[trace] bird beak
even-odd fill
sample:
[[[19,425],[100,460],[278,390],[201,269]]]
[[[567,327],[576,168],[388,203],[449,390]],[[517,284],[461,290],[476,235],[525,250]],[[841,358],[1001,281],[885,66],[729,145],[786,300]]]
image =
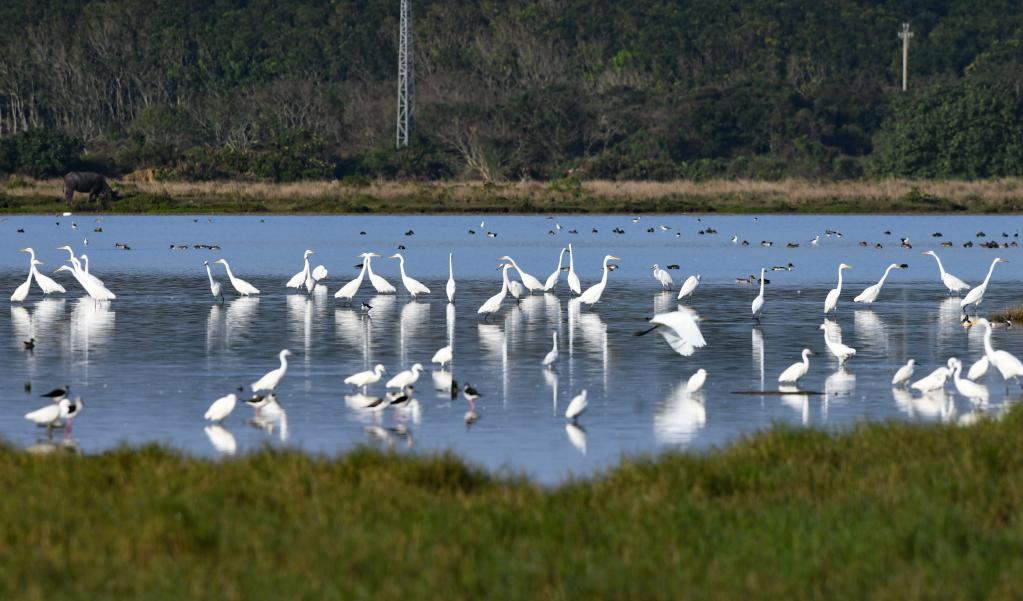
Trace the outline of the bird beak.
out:
[[[38,265],[42,265],[46,264],[44,262],[40,260],[37,260],[33,263]]]
[[[622,260],[619,257],[615,256],[611,256],[610,259],[613,260]]]

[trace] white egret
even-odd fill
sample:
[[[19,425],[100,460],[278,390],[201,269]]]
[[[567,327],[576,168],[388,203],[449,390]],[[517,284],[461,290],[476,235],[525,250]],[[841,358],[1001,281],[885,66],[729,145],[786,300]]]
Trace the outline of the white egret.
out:
[[[707,373],[705,369],[700,368],[688,379],[685,390],[689,394],[695,393],[702,388],[706,380]]]
[[[809,368],[809,356],[815,354],[809,349],[803,349],[801,362],[797,362],[791,365],[787,368],[779,375],[778,380],[781,383],[795,383],[807,373]]]
[[[59,250],[66,250],[69,254],[68,262],[71,262],[75,271],[83,281],[91,282],[96,286],[96,290],[105,289],[105,284],[97,277],[89,273],[88,269],[85,269],[79,259],[75,256],[74,251],[68,244],[57,249]],[[88,264],[88,257],[83,255],[86,264]],[[83,288],[87,288],[83,283]]]
[[[698,274],[689,276],[685,281],[682,286],[677,297],[677,300],[682,300],[693,295],[700,284],[701,280],[701,275]]]
[[[33,248],[29,247],[20,250],[19,252],[26,252],[30,254],[30,269],[37,284],[44,294],[62,293],[66,292],[65,288],[49,277],[39,272],[35,267],[36,257]],[[45,264],[41,262],[38,264]]]
[[[288,366],[287,357],[291,356],[291,352],[287,348],[279,352],[280,366],[276,369],[269,372],[260,379],[252,384],[250,388],[255,395],[262,392],[274,393],[281,380],[287,372]]]
[[[565,417],[571,421],[575,422],[580,415],[588,408],[587,392],[585,389],[571,400],[565,412]]]
[[[987,387],[967,379],[960,379],[963,363],[956,358],[952,373],[954,384],[958,392],[972,402],[982,405],[987,405],[989,398],[989,392]]]
[[[25,282],[18,286],[10,298],[10,302],[23,302],[28,296],[33,278],[33,269],[36,264],[42,264],[37,260],[30,260],[30,267],[28,276]]]
[[[91,273],[89,266],[90,264],[90,260],[87,254],[82,254],[79,258],[81,262],[81,268],[84,274],[90,279],[102,286],[105,286],[105,283],[98,277]]]
[[[970,290],[964,298],[960,301],[960,306],[965,313],[967,307],[972,305],[975,312],[982,301],[988,285],[992,276],[994,268],[999,263],[1007,263],[1007,260],[1000,258],[995,258],[992,262],[985,278],[981,284]]]
[[[447,298],[450,303],[454,303],[456,288],[455,280],[453,276],[452,253],[449,253],[449,277],[445,289]]]
[[[311,250],[306,250],[303,257],[304,267],[301,271],[292,276],[286,284],[286,288],[291,288],[298,289],[302,287],[310,276],[309,257],[315,253]]]
[[[559,255],[558,265],[556,269],[545,281],[543,289],[545,291],[553,291],[560,277],[560,274],[562,270],[563,258],[567,248],[562,248]]]
[[[410,386],[416,382],[424,368],[420,363],[416,363],[408,370],[400,372],[393,377],[385,384],[385,388],[394,388],[403,389]]]
[[[509,292],[516,301],[519,301],[526,293],[526,289],[519,281],[515,280],[511,280],[509,283]]]
[[[907,384],[913,375],[915,368],[915,359],[909,359],[906,364],[899,368],[893,377],[891,382],[893,386],[902,386]]]
[[[663,290],[667,290],[674,286],[674,282],[669,273],[665,270],[660,268],[659,264],[655,264],[651,266],[653,276],[661,285]]]
[[[634,333],[635,336],[642,336],[652,331],[657,330],[677,353],[683,356],[691,356],[696,349],[704,347],[706,343],[697,323],[699,316],[695,311],[686,307],[679,307],[676,311],[657,314],[648,321],[653,327]]]
[[[985,376],[988,370],[990,362],[987,355],[985,355],[972,364],[967,374],[967,378],[971,380],[976,381]]]
[[[842,288],[843,278],[842,271],[851,268],[851,266],[842,262],[838,269],[838,278],[837,287],[829,291],[826,297],[824,305],[824,313],[826,314],[836,309],[837,307]]]
[[[25,414],[24,418],[40,426],[45,426],[48,428],[53,428],[64,418],[68,415],[71,407],[71,401],[65,398],[55,404],[51,403],[37,410]]]
[[[889,274],[892,269],[904,269],[904,267],[898,264],[892,263],[885,270],[882,277],[877,283],[866,288],[858,295],[854,298],[854,302],[863,303],[869,305],[876,301]]]
[[[73,275],[89,296],[98,301],[108,301],[117,298],[114,294],[95,278],[90,276],[83,271],[77,258],[73,256],[68,260],[72,263],[72,267],[63,266],[55,271],[71,271]]]
[[[364,264],[366,268],[367,274],[374,289],[380,294],[392,294],[396,292],[396,289],[387,280],[373,272],[371,264],[371,259],[374,257],[380,257],[380,255],[373,253],[366,253]]]
[[[500,261],[508,261],[518,274],[523,286],[531,293],[534,292],[539,292],[544,290],[544,284],[540,282],[537,278],[521,270],[517,263],[509,256],[504,256],[497,259]]]
[[[991,342],[992,330],[991,324],[987,319],[981,318],[978,323],[985,327],[984,341],[985,349],[985,353],[990,363],[994,365],[1006,382],[1011,378],[1019,382],[1018,378],[1023,374],[1023,365],[1018,358],[1004,350],[995,350]]]
[[[820,329],[825,331],[824,334],[825,343],[830,352],[843,363],[856,354],[856,350],[846,345],[839,339],[834,339],[829,334],[827,330],[827,324],[821,324]]]
[[[361,286],[369,262],[368,253],[362,253],[363,262],[360,271],[357,277],[344,285],[335,293],[334,298],[346,300],[350,302],[358,291]]]
[[[443,369],[443,367],[451,362],[453,358],[453,353],[451,345],[447,345],[442,347],[436,351],[431,359],[431,363],[439,363]]]
[[[205,420],[217,422],[221,422],[227,418],[233,411],[236,405],[238,399],[236,394],[232,393],[215,400],[209,407],[204,416]]]
[[[943,366],[936,369],[926,376],[912,383],[911,387],[921,392],[925,393],[943,388],[944,385],[951,372],[950,368]],[[952,359],[948,363],[952,365]]]
[[[362,389],[364,394],[368,386],[379,381],[386,370],[382,364],[377,364],[374,369],[357,373],[350,376],[344,380],[345,384],[351,385]]]
[[[328,277],[329,273],[325,266],[321,265],[317,265],[310,273],[305,280],[305,286],[307,291],[310,295],[314,293],[319,284]]]
[[[546,355],[542,361],[542,367],[549,369],[554,369],[559,355],[557,339],[558,337],[558,332],[554,331],[552,336],[553,342],[552,348]]]
[[[228,263],[225,259],[220,259],[214,262],[216,263],[223,264],[229,279],[234,289],[240,294],[244,296],[261,294],[259,290],[246,281],[239,278],[235,277]]]
[[[610,261],[616,261],[621,260],[617,257],[612,255],[606,255],[603,261],[603,271],[601,280],[589,288],[579,296],[579,302],[591,305],[599,302],[607,283]]]
[[[765,268],[761,267],[759,294],[752,302],[751,306],[753,318],[759,323],[765,301],[764,296],[764,290],[765,282],[764,278],[765,274]]]
[[[940,259],[934,251],[926,251],[921,254],[932,256],[936,260],[942,282],[948,289],[950,294],[955,293],[958,295],[961,291],[969,289],[969,284],[950,273],[946,272]]]
[[[568,245],[569,261],[569,270],[567,276],[567,282],[571,291],[577,295],[581,294],[581,284],[579,278],[574,269],[574,251],[571,244]]]
[[[214,278],[208,261],[204,261],[204,265],[206,269],[209,281],[211,292],[216,301],[223,301],[222,287],[221,283]]]
[[[403,284],[413,299],[419,294],[430,294],[430,289],[417,280],[407,275],[404,266],[404,258],[400,253],[396,253],[388,258],[393,259],[399,259],[400,274]]]
[[[503,281],[502,288],[500,292],[491,297],[480,306],[477,312],[480,315],[491,315],[499,311],[502,303],[508,294],[509,286],[508,271],[511,267],[510,263],[502,265],[503,277]]]

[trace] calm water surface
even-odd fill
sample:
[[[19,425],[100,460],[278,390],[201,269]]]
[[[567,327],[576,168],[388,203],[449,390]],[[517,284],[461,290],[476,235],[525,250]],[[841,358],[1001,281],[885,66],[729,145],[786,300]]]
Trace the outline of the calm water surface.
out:
[[[96,305],[65,273],[57,275],[69,294],[43,299],[35,288],[28,301],[0,313],[0,438],[27,448],[46,437],[22,416],[41,405],[38,394],[69,381],[88,405],[73,429],[73,443],[88,453],[127,443],[163,442],[201,456],[280,445],[329,454],[365,444],[429,451],[452,449],[475,463],[529,474],[548,483],[610,467],[624,454],[719,446],[776,422],[832,429],[870,420],[957,420],[976,410],[971,402],[950,393],[944,398],[891,390],[893,371],[912,356],[920,377],[953,355],[969,364],[983,354],[983,333],[958,325],[958,302],[947,298],[927,249],[937,249],[947,269],[974,285],[980,282],[995,255],[1011,261],[997,268],[982,307],[990,312],[1023,299],[1023,260],[1018,249],[961,248],[966,240],[1012,242],[1021,220],[1014,217],[789,216],[735,217],[648,216],[635,223],[628,217],[559,216],[557,222],[541,217],[479,217],[154,217],[76,217],[10,217],[0,223],[0,287],[7,296],[26,276],[27,257],[16,249],[32,245],[50,272],[63,261],[62,243],[89,254],[93,271],[119,296],[113,303]],[[593,309],[571,305],[563,277],[556,293],[509,302],[494,322],[477,321],[476,308],[500,288],[497,258],[508,253],[541,281],[555,269],[560,248],[571,241],[584,287],[598,280],[604,253],[622,257],[601,302]],[[657,336],[633,337],[652,313],[675,309],[674,293],[662,293],[650,274],[651,264],[678,264],[676,284],[693,272],[704,276],[692,306],[702,315],[707,347],[684,359]],[[392,375],[418,361],[429,367],[417,384],[417,410],[368,413],[348,407],[344,377],[382,362]],[[276,353],[286,347],[295,354],[278,393],[287,417],[273,424],[253,424],[251,408],[240,405],[220,430],[207,430],[201,417],[211,400],[254,381],[277,365]],[[377,296],[366,280],[353,308],[334,301],[332,292],[357,274],[358,252],[392,253],[404,244],[407,270],[435,292],[412,303],[401,287],[396,261],[377,258],[374,269],[399,288],[399,295]],[[455,346],[454,377],[481,390],[478,424],[465,428],[465,400],[450,401],[430,372],[429,358],[450,339]],[[841,261],[851,264],[835,324],[858,354],[842,369],[823,344],[822,303]],[[218,267],[228,298],[222,307],[212,303],[202,262],[223,257],[263,295],[237,299]],[[330,270],[329,293],[313,297],[287,292],[283,284],[300,266],[306,247]],[[757,287],[736,284],[734,278],[792,262],[794,270],[770,273],[764,323],[757,329],[748,315]],[[818,351],[800,387],[820,395],[777,395],[777,374],[797,359],[803,346]],[[908,271],[894,271],[873,309],[855,306],[851,297],[877,280],[888,263],[908,263]],[[569,400],[582,389],[589,390],[590,408],[574,430],[561,417]],[[992,372],[987,378],[994,415],[1019,398]],[[995,331],[995,346],[1023,356],[1023,328]],[[453,252],[459,297],[449,306],[443,296],[448,251]],[[555,330],[561,338],[561,361],[555,373],[539,368]],[[710,373],[704,392],[691,399],[683,392],[686,379],[700,366]],[[222,251],[169,250],[170,244],[219,244]],[[842,231],[812,247],[807,241],[827,228]],[[24,352],[21,341],[33,336],[39,341],[34,354]],[[359,301],[375,306],[373,320],[362,318]],[[750,242],[748,248],[730,243],[732,233]],[[114,250],[115,241],[131,245],[131,251]],[[904,235],[914,248],[898,247]],[[719,233],[699,235],[708,226]]]

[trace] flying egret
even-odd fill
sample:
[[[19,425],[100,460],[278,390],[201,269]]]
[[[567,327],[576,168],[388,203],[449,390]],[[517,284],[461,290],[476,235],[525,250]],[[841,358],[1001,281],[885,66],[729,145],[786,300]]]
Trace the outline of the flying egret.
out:
[[[802,360],[791,365],[782,372],[778,378],[779,383],[795,383],[807,373],[809,369],[809,356],[815,354],[809,349],[803,349],[801,356]]]
[[[984,376],[988,371],[990,362],[986,354],[972,364],[967,374],[967,378],[971,380],[976,381]]]
[[[752,302],[751,308],[753,317],[759,325],[764,303],[764,290],[765,282],[764,278],[766,269],[762,267],[760,274],[760,281],[759,294]]]
[[[33,269],[36,264],[41,264],[41,262],[37,260],[30,260],[30,267],[28,276],[25,282],[18,286],[10,298],[10,302],[23,302],[28,296],[33,278]]]
[[[562,270],[563,258],[567,248],[562,248],[559,254],[559,257],[557,269],[548,277],[544,284],[543,291],[553,291],[560,277],[560,274]]]
[[[842,262],[838,269],[838,278],[837,287],[829,291],[826,297],[824,305],[824,313],[826,314],[838,308],[837,307],[842,288],[843,278],[842,271],[851,268],[851,266]]]
[[[698,274],[689,276],[685,281],[682,286],[677,297],[677,300],[682,300],[693,295],[700,284],[701,280],[701,275]]]
[[[863,303],[870,305],[876,301],[889,274],[892,269],[904,269],[903,265],[892,263],[885,270],[882,277],[877,283],[866,288],[858,295],[854,298],[854,302]]]
[[[378,294],[392,294],[396,292],[396,289],[387,280],[373,272],[371,264],[371,259],[374,257],[380,257],[380,255],[373,253],[366,253],[364,263],[368,276],[373,287]]]
[[[544,290],[544,284],[540,282],[537,278],[521,270],[517,263],[509,256],[504,256],[497,259],[500,261],[508,261],[518,274],[523,286],[531,293],[534,292],[539,292]]]
[[[368,386],[379,381],[386,370],[382,364],[377,364],[374,369],[357,373],[350,376],[344,380],[345,384],[351,385],[362,389],[364,394]]]
[[[554,331],[552,336],[553,344],[552,348],[546,355],[542,361],[542,367],[549,369],[555,369],[559,354],[557,340],[558,335],[557,331]]]
[[[995,258],[992,262],[985,278],[981,284],[970,290],[964,298],[960,301],[960,306],[965,313],[968,306],[972,305],[975,313],[982,300],[993,273],[995,266],[999,263],[1007,263],[1007,260],[1000,258]]]
[[[417,280],[407,275],[405,269],[404,262],[404,258],[400,253],[396,253],[388,258],[393,259],[399,259],[400,274],[403,284],[413,299],[419,294],[430,294],[430,289]]]
[[[501,268],[503,272],[503,282],[501,291],[491,297],[480,306],[477,312],[480,315],[491,315],[499,311],[502,303],[508,294],[509,286],[508,271],[512,266],[506,263]]]
[[[228,263],[225,259],[220,259],[214,262],[225,265],[224,266],[231,284],[236,291],[243,296],[256,295],[260,294],[259,290],[246,281],[234,276],[232,271]]]
[[[571,244],[568,245],[569,261],[569,270],[567,276],[567,280],[570,290],[577,295],[581,294],[581,284],[579,278],[574,269],[574,251]]]
[[[336,292],[334,298],[346,300],[350,302],[358,291],[361,286],[369,262],[368,253],[362,253],[363,262],[359,273],[356,278],[347,283]]]
[[[606,255],[603,261],[603,271],[601,280],[589,288],[579,296],[579,302],[591,305],[599,302],[607,283],[610,261],[616,261],[621,260],[617,257],[612,255]]]
[[[281,380],[287,372],[288,366],[287,357],[291,356],[291,352],[287,348],[279,352],[280,367],[269,372],[250,386],[251,390],[255,394],[262,392],[274,393]]]
[[[891,382],[893,386],[902,386],[907,385],[914,372],[915,368],[915,359],[909,359],[906,364],[899,368],[893,377]]]
[[[26,252],[30,254],[30,269],[37,284],[44,294],[62,293],[66,292],[65,288],[49,277],[39,272],[35,267],[35,263],[36,257],[33,249],[30,247],[19,250],[19,252]],[[39,264],[45,264],[41,262]]]
[[[634,336],[642,336],[652,331],[657,330],[677,353],[683,356],[691,356],[696,349],[704,347],[706,343],[697,323],[699,316],[695,311],[686,307],[679,307],[676,311],[657,314],[649,320],[651,327],[645,330],[636,332]]]
[[[431,363],[439,363],[442,368],[451,362],[453,358],[453,353],[452,348],[449,344],[437,350],[431,359]]]
[[[449,253],[449,277],[445,289],[447,298],[450,303],[454,303],[456,288],[455,280],[453,276],[452,253]]]
[[[944,385],[951,372],[949,367],[942,366],[937,368],[926,376],[912,383],[911,387],[921,392],[926,393],[943,388]],[[950,358],[949,365],[954,365],[953,361]]]
[[[828,334],[827,325],[822,323],[819,329],[824,330],[824,335],[825,343],[830,352],[843,363],[856,354],[856,349],[850,347],[842,343],[841,339],[834,339]]]
[[[705,382],[707,374],[706,369],[700,368],[688,379],[685,390],[689,394],[695,393],[701,389]]]
[[[989,392],[987,387],[967,379],[961,379],[960,375],[964,364],[959,360],[955,358],[955,363],[952,371],[953,381],[957,391],[963,396],[972,402],[982,405],[987,405],[989,398]]]
[[[952,274],[945,271],[942,263],[937,254],[933,251],[926,251],[921,254],[931,256],[936,260],[942,282],[949,289],[949,294],[956,293],[957,295],[962,291],[970,289],[968,284]]]
[[[301,271],[292,276],[286,284],[286,288],[291,288],[298,289],[302,287],[310,276],[309,257],[315,253],[311,250],[306,250],[303,257],[304,267]]]
[[[238,399],[236,394],[231,393],[216,400],[212,403],[204,415],[205,420],[217,422],[221,422],[227,418],[233,411],[236,405]]]
[[[665,270],[660,268],[659,264],[655,264],[651,266],[653,276],[661,285],[663,290],[667,290],[674,286],[674,282],[669,273]]]
[[[415,383],[418,379],[420,374],[424,368],[420,363],[416,363],[408,370],[400,372],[393,377],[385,384],[385,388],[397,388],[401,390]]]
[[[222,292],[222,286],[220,282],[214,279],[208,260],[203,262],[207,272],[210,285],[211,292],[215,300],[223,302],[224,298]]]
[[[34,411],[25,414],[24,418],[40,426],[45,426],[49,429],[54,427],[64,418],[69,414],[71,406],[71,401],[65,398],[54,404],[52,403]]]
[[[1023,375],[1023,365],[1018,358],[1004,350],[995,350],[991,342],[992,330],[991,323],[986,319],[982,318],[978,320],[979,324],[985,327],[984,341],[985,349],[985,353],[990,363],[994,365],[1006,382],[1011,378],[1018,383],[1020,375]]]
[[[578,418],[588,407],[587,392],[585,389],[571,400],[565,412],[565,417],[571,421],[575,422]]]

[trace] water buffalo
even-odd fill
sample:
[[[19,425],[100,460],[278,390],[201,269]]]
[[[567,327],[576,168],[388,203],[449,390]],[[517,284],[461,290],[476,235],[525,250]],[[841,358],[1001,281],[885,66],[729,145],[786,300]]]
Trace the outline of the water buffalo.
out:
[[[111,189],[102,175],[92,172],[70,172],[64,176],[64,199],[70,206],[75,192],[85,192],[89,193],[89,202],[93,201],[102,194],[107,194],[112,200],[117,198],[116,192]]]

